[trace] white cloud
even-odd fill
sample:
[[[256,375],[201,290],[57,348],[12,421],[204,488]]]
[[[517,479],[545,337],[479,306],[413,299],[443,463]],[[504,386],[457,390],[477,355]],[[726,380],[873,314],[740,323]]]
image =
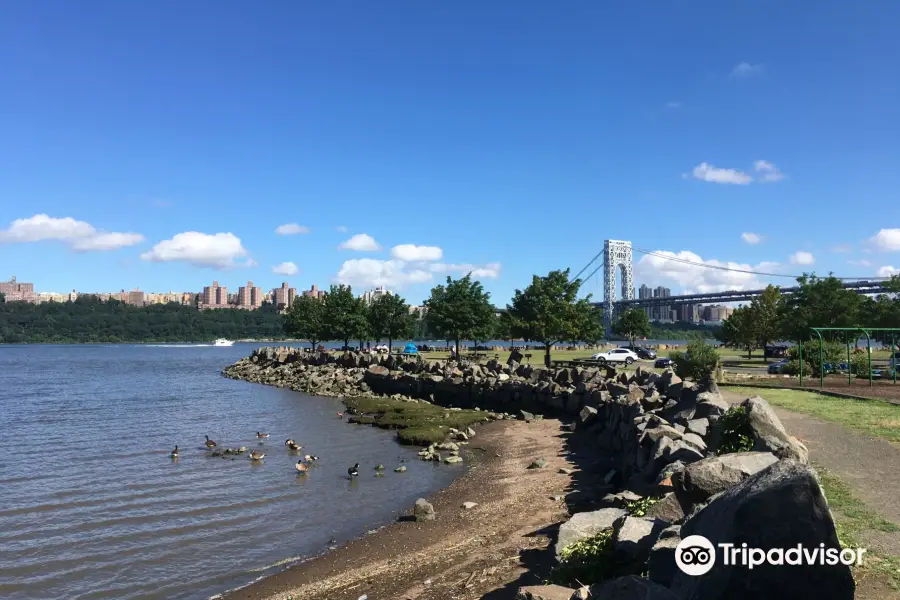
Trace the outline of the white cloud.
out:
[[[716,183],[745,185],[750,183],[753,180],[751,176],[739,170],[717,168],[707,162],[702,162],[693,169],[692,176],[697,179],[704,181]]]
[[[877,271],[877,277],[891,277],[896,275],[900,275],[900,269],[896,269],[892,266],[881,266]]]
[[[784,174],[773,164],[764,160],[757,160],[754,164],[754,169],[759,175],[759,181],[764,182],[775,182],[784,179]]]
[[[241,266],[248,267],[256,264],[251,258],[239,264],[236,259],[244,257],[248,254],[240,239],[231,233],[218,233],[211,235],[192,231],[176,234],[172,239],[160,241],[149,251],[141,255],[141,260],[156,262],[171,262],[175,261],[186,262],[194,265],[218,268],[227,268]]]
[[[803,251],[798,251],[789,257],[789,263],[796,265],[813,265],[815,262],[815,258],[811,252]]]
[[[336,277],[336,282],[360,288],[367,288],[379,286],[384,286],[390,289],[399,289],[411,284],[428,282],[433,278],[432,274],[426,270],[419,268],[411,268],[402,260],[381,260],[364,258],[348,260],[343,263]]]
[[[656,285],[676,285],[695,293],[706,293],[736,290],[759,289],[765,287],[765,283],[755,274],[710,268],[700,265],[707,265],[711,267],[724,267],[746,271],[755,271],[772,272],[778,270],[779,264],[771,262],[764,262],[754,265],[713,259],[705,260],[692,251],[656,251],[642,257],[634,267],[634,278],[639,284],[644,283],[652,287]],[[688,264],[671,260],[671,258],[698,264]]]
[[[432,246],[417,246],[413,244],[401,244],[392,248],[391,252],[391,256],[396,259],[406,261],[436,261],[441,260],[443,256],[443,252],[441,248]]]
[[[292,262],[284,262],[272,268],[272,272],[276,274],[284,275],[288,275],[288,276],[297,274],[299,270],[296,264]]]
[[[310,231],[308,227],[300,225],[296,223],[290,223],[281,225],[276,228],[275,233],[279,235],[285,235],[308,234]]]
[[[755,76],[763,73],[764,69],[764,64],[758,64],[754,65],[747,62],[741,62],[732,69],[730,76],[736,78],[745,78]]]
[[[839,244],[831,247],[831,251],[835,253],[848,253],[852,250],[852,246],[848,244]]]
[[[882,229],[875,235],[868,240],[869,245],[880,251],[896,251],[900,250],[900,228],[892,228],[890,229]]]
[[[499,277],[502,266],[500,263],[490,263],[483,265],[476,265],[467,263],[461,264],[433,263],[428,265],[429,270],[435,273],[456,273],[463,275],[471,273],[473,279],[495,279]]]
[[[335,228],[338,232],[342,233],[346,233],[350,230],[345,226],[338,226]]]
[[[756,245],[762,242],[764,238],[760,234],[749,232],[745,232],[741,234],[741,236],[744,242],[750,245]]]
[[[380,251],[381,247],[376,241],[376,240],[367,234],[363,233],[353,235],[353,236],[339,245],[339,249],[351,250],[363,252],[371,252]]]
[[[32,217],[14,220],[6,230],[0,231],[0,243],[24,243],[46,241],[59,241],[78,251],[107,251],[138,244],[144,240],[144,236],[137,233],[105,232],[99,231],[87,222],[77,220],[70,217],[56,218],[43,214],[37,214]]]
[[[867,267],[872,266],[872,262],[868,260],[864,259],[858,260],[848,260],[847,263],[854,266],[858,266]]]

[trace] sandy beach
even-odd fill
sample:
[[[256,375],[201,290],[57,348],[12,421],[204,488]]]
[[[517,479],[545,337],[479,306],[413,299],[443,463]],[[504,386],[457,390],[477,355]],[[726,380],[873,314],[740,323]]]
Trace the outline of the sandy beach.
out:
[[[541,583],[525,568],[534,569],[551,540],[552,527],[567,516],[566,504],[557,497],[571,490],[571,476],[558,472],[561,467],[571,467],[564,453],[564,435],[557,420],[548,419],[530,423],[519,421],[494,422],[481,427],[464,454],[470,467],[468,473],[431,498],[437,519],[420,523],[403,519],[329,552],[223,596],[227,600],[356,600],[365,595],[367,600],[408,599],[437,600],[441,599],[514,598],[519,586]],[[547,460],[546,468],[526,469],[532,460],[541,457]],[[479,505],[468,510],[461,507],[464,502],[475,502]],[[341,518],[337,515],[326,515],[322,518]]]

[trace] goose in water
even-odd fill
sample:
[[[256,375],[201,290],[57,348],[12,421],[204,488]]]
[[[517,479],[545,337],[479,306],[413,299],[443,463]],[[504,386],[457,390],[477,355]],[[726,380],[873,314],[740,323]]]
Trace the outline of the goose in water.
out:
[[[316,456],[308,454],[304,456],[304,461],[308,463],[310,462],[317,461],[318,457]]]
[[[171,458],[176,459],[178,458],[179,454],[178,446],[176,445],[174,449],[171,451],[170,456]]]
[[[358,476],[359,463],[357,463],[352,467],[348,468],[348,474],[351,478],[352,477]]]
[[[299,460],[296,465],[296,470],[299,472],[304,473],[308,471],[308,466],[301,460]]]
[[[263,459],[265,455],[263,451],[257,450],[252,450],[249,455],[250,459],[254,461],[258,461]]]
[[[336,413],[339,418],[341,418],[343,417],[345,413],[342,411],[343,412],[338,412]]]
[[[256,435],[257,439],[265,439],[269,437],[269,435],[270,434],[266,433],[257,432]]]
[[[302,448],[302,446],[295,443],[296,442],[292,439],[288,439],[285,441],[285,445],[290,449],[288,450],[298,450]]]
[[[208,435],[204,437],[206,438],[205,444],[208,449],[210,449],[215,448],[217,444],[216,443],[215,441],[210,439]]]

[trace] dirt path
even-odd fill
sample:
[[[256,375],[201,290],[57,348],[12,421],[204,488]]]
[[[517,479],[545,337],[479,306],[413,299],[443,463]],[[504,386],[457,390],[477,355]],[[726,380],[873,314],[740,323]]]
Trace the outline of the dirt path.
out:
[[[369,600],[512,599],[519,585],[537,585],[537,576],[527,572],[548,554],[544,551],[552,539],[553,525],[567,518],[564,503],[551,497],[564,494],[571,485],[571,476],[558,473],[559,467],[570,466],[563,454],[563,435],[558,421],[549,419],[527,424],[523,422],[498,422],[481,427],[468,448],[475,463],[471,472],[431,499],[437,518],[429,523],[398,522],[331,552],[225,596],[225,600],[250,599],[356,600],[365,594]],[[526,469],[529,463],[540,456],[548,461],[544,469]],[[462,502],[478,502],[477,508],[462,510]]]

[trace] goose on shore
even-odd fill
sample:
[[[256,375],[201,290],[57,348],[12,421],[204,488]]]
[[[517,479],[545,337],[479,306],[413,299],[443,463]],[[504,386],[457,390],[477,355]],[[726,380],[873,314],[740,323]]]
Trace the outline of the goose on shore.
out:
[[[296,464],[296,470],[299,472],[304,473],[308,471],[308,466],[301,460],[299,460]]]
[[[302,446],[297,444],[296,443],[293,439],[288,439],[285,441],[285,445],[290,449],[288,450],[298,450],[302,448]]]
[[[351,478],[352,477],[358,476],[359,472],[358,470],[359,468],[359,463],[357,463],[352,467],[348,468],[348,474]]]
[[[178,446],[176,445],[172,451],[171,450],[170,457],[174,459],[179,457],[179,453]]]
[[[216,447],[217,445],[215,441],[210,439],[208,435],[204,437],[206,438],[205,444],[208,449],[211,449]]]
[[[265,453],[259,450],[254,450],[249,453],[249,458],[254,461],[258,461],[263,459],[265,455]]]
[[[269,435],[270,434],[266,433],[257,432],[255,436],[259,439],[265,439],[269,437]]]

